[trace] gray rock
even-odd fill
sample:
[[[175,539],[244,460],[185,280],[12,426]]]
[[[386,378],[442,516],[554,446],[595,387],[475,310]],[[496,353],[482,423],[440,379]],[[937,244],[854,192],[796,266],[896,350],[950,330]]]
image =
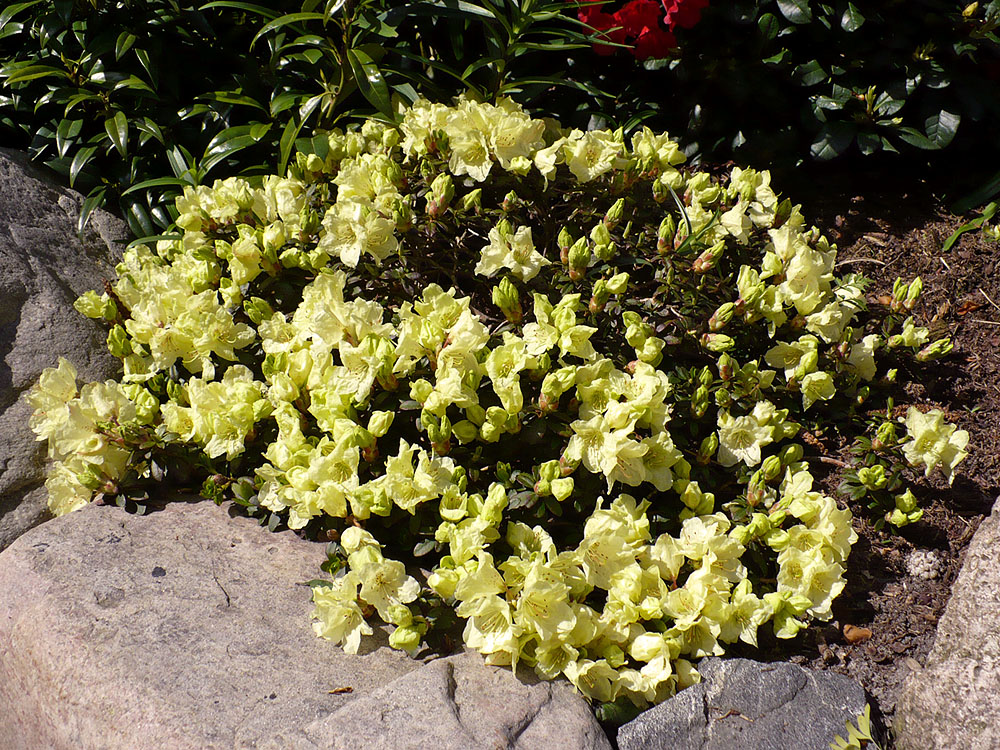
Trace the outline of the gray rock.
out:
[[[264,746],[264,750],[291,748],[298,750],[425,750],[550,750],[555,747],[570,750],[610,750],[611,745],[587,705],[567,684],[518,680],[509,669],[485,666],[480,655],[468,653],[435,661],[307,726],[297,737],[284,736]]]
[[[486,667],[477,653],[422,663],[388,647],[382,631],[354,657],[314,635],[309,625],[310,593],[301,583],[319,576],[325,546],[304,541],[289,532],[271,534],[249,519],[235,518],[214,503],[176,503],[145,517],[131,516],[114,507],[91,506],[31,529],[0,554],[0,748],[7,750],[110,750],[258,748],[310,750],[404,748],[609,750],[609,743],[584,702],[566,684],[522,684],[506,669]]]
[[[103,211],[96,211],[82,239],[77,237],[75,227],[83,198],[77,193],[60,187],[16,152],[0,148],[0,447],[0,549],[45,517],[45,492],[39,488],[43,479],[43,448],[27,425],[31,410],[24,397],[44,368],[54,366],[60,355],[72,360],[83,380],[103,380],[120,370],[120,364],[107,353],[103,326],[80,315],[71,307],[77,296],[90,289],[100,289],[105,278],[114,278],[113,269],[127,235],[126,225]]]
[[[712,659],[704,659],[698,666],[704,680],[642,714],[618,730],[619,750],[801,750],[827,750],[836,735],[846,736],[845,721],[854,720],[865,709],[866,699],[863,689],[847,677],[827,672],[816,672],[786,663],[760,663],[743,659]]]
[[[351,656],[314,635],[310,627],[310,591],[300,583],[320,576],[325,546],[306,542],[289,532],[272,534],[246,518],[230,518],[225,508],[204,502],[172,504],[146,517],[131,516],[117,508],[92,506],[45,523],[24,534],[0,555],[0,749],[107,750],[251,748],[280,731],[302,727],[418,667],[419,663],[387,647],[370,647],[367,654]],[[346,696],[329,692],[347,686],[354,690]]]
[[[896,706],[894,729],[899,750],[994,750],[1000,746],[1000,721],[995,713],[1000,697],[1000,532],[1000,503],[998,499],[990,516],[984,520],[974,535],[945,611],[939,623],[935,642],[923,669],[911,673],[907,678]]]

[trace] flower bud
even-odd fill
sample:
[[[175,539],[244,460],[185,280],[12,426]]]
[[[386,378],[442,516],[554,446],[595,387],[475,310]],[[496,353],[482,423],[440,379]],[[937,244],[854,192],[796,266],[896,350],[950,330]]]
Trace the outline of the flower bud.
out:
[[[857,472],[858,478],[862,485],[870,491],[881,489],[886,485],[887,479],[884,466],[877,464],[875,466],[869,467],[862,467]]]
[[[430,192],[430,196],[427,203],[427,214],[434,217],[441,215],[448,207],[455,193],[453,180],[450,174],[446,173],[442,173],[437,175],[431,183]]]
[[[709,367],[705,365],[699,372],[697,377],[699,384],[703,385],[707,387],[712,385],[714,382],[714,375]]]
[[[891,422],[883,422],[876,431],[876,435],[872,443],[873,450],[881,450],[887,447],[894,447],[898,441],[895,424]]]
[[[949,338],[942,338],[926,346],[917,353],[916,359],[921,362],[931,361],[945,356],[953,350],[953,344]]]
[[[923,289],[922,279],[918,275],[910,284],[903,302],[903,307],[908,311],[912,311],[918,301]]]
[[[781,227],[791,216],[793,206],[791,202],[788,198],[784,198],[777,206],[772,224],[772,227],[776,229]]]
[[[607,281],[607,287],[609,292],[614,295],[620,295],[625,293],[629,279],[629,274],[626,272],[620,272]]]
[[[573,492],[575,483],[572,477],[556,478],[550,482],[550,489],[552,494],[558,502],[564,502]]]
[[[719,358],[717,363],[719,376],[723,381],[727,381],[731,380],[735,372],[736,366],[736,362],[731,356],[724,352]]]
[[[772,455],[765,458],[762,463],[760,471],[765,481],[769,482],[779,477],[783,470],[782,461],[779,456]]]
[[[506,319],[512,323],[517,323],[521,321],[523,314],[518,292],[513,284],[508,277],[504,277],[492,290],[492,299],[494,303],[503,313]]]
[[[590,231],[590,238],[596,245],[609,244],[612,242],[612,238],[608,229],[603,223],[599,223]]]
[[[696,273],[706,273],[716,267],[725,249],[725,242],[721,241],[706,250],[692,263],[692,270]]]
[[[476,188],[463,196],[460,200],[459,205],[461,211],[466,212],[474,211],[478,213],[481,209],[482,189]]]
[[[107,345],[110,353],[117,358],[122,359],[132,353],[132,349],[128,335],[124,328],[120,325],[116,323],[110,330],[107,337]]]
[[[501,211],[508,212],[514,208],[519,203],[519,199],[516,193],[512,190],[505,195],[501,205]]]
[[[783,466],[787,467],[792,464],[801,461],[804,454],[803,447],[799,444],[794,443],[783,448],[779,455]]]
[[[652,188],[652,195],[655,202],[659,204],[664,202],[671,196],[668,187],[660,180],[658,179],[653,181]]]
[[[560,262],[564,265],[568,265],[568,257],[570,248],[574,243],[573,237],[566,227],[562,227],[557,237],[557,242],[560,252]]]
[[[581,238],[573,244],[568,253],[569,271],[570,278],[575,281],[582,278],[591,260],[591,253],[586,238]]]
[[[604,308],[610,296],[607,280],[599,279],[595,281],[591,299],[588,306],[589,311],[593,314],[601,312]]]
[[[731,302],[727,302],[720,306],[713,314],[709,320],[708,324],[711,331],[719,331],[731,321],[734,315],[735,305]]]
[[[625,201],[623,197],[616,200],[616,201],[604,216],[603,223],[608,229],[613,229],[620,222],[624,215]]]
[[[374,411],[371,415],[368,422],[367,430],[376,438],[384,436],[388,431],[392,424],[395,416],[395,412],[385,411]]]
[[[676,231],[676,223],[672,215],[668,214],[660,223],[657,234],[657,251],[660,255],[664,255],[674,249],[674,238]]]
[[[697,418],[703,416],[707,410],[709,392],[707,386],[701,385],[696,389],[692,398],[691,409],[692,414]]]
[[[413,213],[409,203],[397,199],[393,201],[392,208],[392,219],[398,232],[404,232],[409,231],[413,224]]]
[[[701,338],[701,346],[711,352],[722,352],[730,350],[735,346],[735,342],[733,338],[727,335],[718,333],[706,333]]]
[[[719,438],[717,433],[714,432],[702,440],[695,460],[700,464],[707,465],[715,454],[719,446]]]

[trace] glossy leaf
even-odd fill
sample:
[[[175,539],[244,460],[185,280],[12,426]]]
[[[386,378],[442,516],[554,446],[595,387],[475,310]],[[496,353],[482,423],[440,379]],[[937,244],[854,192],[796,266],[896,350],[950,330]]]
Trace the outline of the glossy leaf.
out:
[[[105,129],[115,148],[124,159],[127,155],[128,141],[128,120],[124,112],[118,111],[115,115],[106,119],[104,124]]]
[[[811,152],[814,158],[820,161],[826,161],[842,154],[852,143],[857,127],[850,123],[836,122],[828,122],[823,126],[811,147]]]
[[[958,129],[961,120],[961,116],[943,110],[925,119],[925,131],[929,140],[939,148],[945,147],[951,143]]]
[[[71,163],[69,171],[69,184],[72,187],[80,173],[92,158],[97,150],[97,146],[87,146],[78,150]]]
[[[81,204],[81,211],[77,221],[76,228],[78,234],[81,234],[88,223],[93,212],[104,204],[107,188],[102,185],[89,193]]]
[[[865,18],[857,8],[853,4],[849,2],[847,8],[841,18],[840,24],[842,29],[848,33],[852,33],[861,27],[865,22]]]
[[[391,119],[393,115],[389,90],[382,73],[369,55],[359,49],[347,49],[346,56],[354,74],[355,81],[362,95],[380,112]]]
[[[778,7],[782,14],[792,23],[801,25],[809,23],[813,18],[809,0],[778,0]]]

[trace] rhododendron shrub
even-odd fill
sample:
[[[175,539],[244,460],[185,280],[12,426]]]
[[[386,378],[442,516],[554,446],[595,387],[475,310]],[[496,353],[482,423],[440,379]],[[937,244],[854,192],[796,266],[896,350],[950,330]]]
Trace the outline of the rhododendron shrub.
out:
[[[590,699],[647,705],[698,679],[693,662],[735,643],[792,637],[812,620],[829,620],[855,538],[850,512],[820,490],[809,461],[815,442],[801,436],[827,422],[858,434],[870,426],[857,411],[902,352],[927,352],[927,332],[902,319],[920,294],[916,284],[898,286],[899,313],[874,316],[865,311],[863,278],[835,275],[836,249],[771,187],[768,173],[736,168],[720,179],[687,167],[676,143],[663,134],[568,130],[528,116],[513,103],[482,104],[463,99],[452,107],[421,101],[402,111],[398,129],[370,120],[359,131],[324,133],[305,141],[289,174],[188,188],[177,202],[179,237],[129,249],[106,293],[88,292],[76,304],[82,313],[107,322],[109,349],[124,362],[121,380],[79,386],[69,361],[45,372],[32,394],[32,424],[53,458],[47,485],[53,512],[66,513],[95,501],[144,502],[159,486],[196,487],[213,500],[233,499],[261,520],[330,540],[328,578],[314,582],[315,632],[355,654],[378,621],[391,628],[390,644],[415,654],[458,619],[465,642],[493,664],[528,665],[545,678],[565,677]],[[968,438],[936,415],[911,413],[904,421],[876,420],[881,449],[951,476]],[[900,494],[897,521],[913,520],[916,502]],[[872,468],[865,476],[880,492],[888,487]]]

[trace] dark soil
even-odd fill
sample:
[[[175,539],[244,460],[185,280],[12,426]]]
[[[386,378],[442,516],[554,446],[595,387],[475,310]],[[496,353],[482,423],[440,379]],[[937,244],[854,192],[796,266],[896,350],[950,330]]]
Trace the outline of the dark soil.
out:
[[[863,685],[890,726],[897,697],[907,672],[922,665],[934,642],[936,628],[973,533],[1000,493],[1000,247],[977,231],[968,232],[946,253],[941,248],[949,236],[970,218],[952,215],[939,192],[941,182],[908,175],[864,174],[840,168],[837,174],[806,175],[800,186],[785,191],[795,202],[802,202],[804,215],[839,245],[838,272],[859,271],[875,281],[868,293],[870,305],[891,292],[894,279],[920,276],[924,282],[923,302],[915,311],[920,323],[931,328],[932,337],[953,336],[955,350],[948,358],[927,365],[896,405],[902,414],[909,405],[942,409],[950,420],[970,433],[969,456],[959,467],[952,487],[937,474],[914,489],[925,512],[922,520],[893,535],[874,531],[867,510],[853,506],[859,539],[848,562],[847,588],[834,604],[834,619],[826,628],[809,628],[781,653],[795,663],[845,674]],[[907,572],[906,557],[915,549],[936,551],[941,564],[939,577],[929,580],[915,577]],[[829,445],[830,457],[848,460],[846,446]],[[828,476],[825,489],[835,493],[837,476]],[[981,185],[972,179],[964,184],[965,191]]]

